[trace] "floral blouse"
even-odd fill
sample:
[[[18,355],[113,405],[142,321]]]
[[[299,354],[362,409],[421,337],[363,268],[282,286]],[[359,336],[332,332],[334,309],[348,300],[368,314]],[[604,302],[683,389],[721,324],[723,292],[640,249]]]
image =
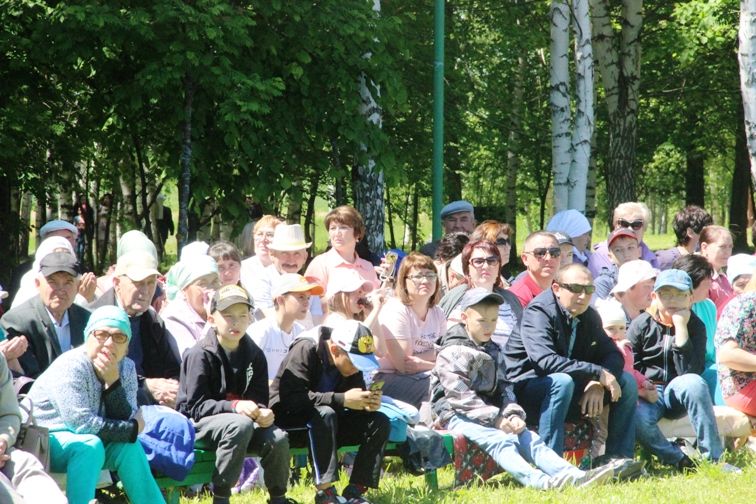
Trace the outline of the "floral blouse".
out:
[[[727,341],[735,341],[741,349],[756,354],[756,292],[749,292],[738,296],[728,303],[718,321],[715,338],[715,344],[717,349]],[[737,393],[751,382],[756,379],[756,372],[747,372],[733,370],[723,365],[718,365],[720,381],[723,397],[727,398]]]

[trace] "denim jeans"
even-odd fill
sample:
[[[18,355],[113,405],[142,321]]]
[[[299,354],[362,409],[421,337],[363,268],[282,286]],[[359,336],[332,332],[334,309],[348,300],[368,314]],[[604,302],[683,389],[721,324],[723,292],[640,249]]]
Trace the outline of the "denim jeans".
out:
[[[564,472],[573,473],[577,476],[582,476],[583,472],[563,459],[546,445],[537,434],[526,429],[518,435],[505,433],[498,429],[481,425],[462,415],[455,415],[449,420],[448,429],[456,434],[462,434],[469,440],[477,444],[503,469],[510,474],[519,482],[525,486],[541,489],[545,488],[550,477],[558,475]]]
[[[643,400],[638,402],[636,432],[638,440],[664,463],[675,464],[683,458],[683,451],[664,437],[658,426],[658,421],[662,418],[680,418],[687,414],[696,433],[699,449],[705,458],[715,461],[720,458],[723,450],[717,427],[711,398],[707,384],[700,375],[689,373],[674,378],[666,387],[658,385],[659,399],[653,404]]]
[[[526,411],[529,423],[538,423],[538,432],[548,446],[561,456],[564,450],[564,423],[568,420],[576,420],[580,418],[579,403],[587,382],[576,383],[570,375],[563,373],[555,373],[549,375],[528,380],[516,385],[516,393],[518,402]],[[635,430],[635,410],[638,397],[636,381],[629,373],[623,372],[618,381],[621,389],[621,398],[615,403],[609,403],[608,398],[608,391],[605,395],[605,405],[610,408],[606,453],[610,457],[634,458]]]

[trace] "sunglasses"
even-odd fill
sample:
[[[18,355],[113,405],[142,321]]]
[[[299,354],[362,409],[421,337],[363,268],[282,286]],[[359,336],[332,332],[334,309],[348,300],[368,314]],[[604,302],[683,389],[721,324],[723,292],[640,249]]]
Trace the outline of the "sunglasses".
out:
[[[641,229],[644,224],[643,220],[636,220],[631,222],[623,219],[619,219],[618,222],[619,226],[623,228],[630,228],[636,231]]]
[[[495,244],[498,246],[507,246],[511,244],[511,242],[509,238],[498,238],[495,240]]]
[[[586,285],[578,284],[558,283],[559,286],[567,290],[572,293],[577,294],[583,294],[592,295],[595,291],[595,286],[591,284]]]
[[[485,258],[474,258],[469,260],[469,263],[476,267],[481,267],[485,264],[491,266],[495,264],[499,263],[499,258],[495,256],[489,256]]]
[[[103,330],[95,330],[92,334],[96,339],[102,343],[106,343],[108,339],[112,339],[116,344],[120,344],[127,343],[128,339],[127,335],[120,332],[111,333],[107,331]]]
[[[523,252],[526,254],[530,254],[539,259],[543,259],[548,253],[551,258],[556,258],[560,257],[561,253],[561,249],[558,247],[551,247],[549,248],[536,248],[529,252]]]

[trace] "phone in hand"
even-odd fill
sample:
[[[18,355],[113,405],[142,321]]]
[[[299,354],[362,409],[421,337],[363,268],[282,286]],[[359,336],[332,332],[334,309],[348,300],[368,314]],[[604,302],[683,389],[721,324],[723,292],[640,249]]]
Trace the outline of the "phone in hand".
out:
[[[372,382],[369,388],[370,391],[375,392],[381,391],[384,385],[385,381],[381,380],[377,380]]]

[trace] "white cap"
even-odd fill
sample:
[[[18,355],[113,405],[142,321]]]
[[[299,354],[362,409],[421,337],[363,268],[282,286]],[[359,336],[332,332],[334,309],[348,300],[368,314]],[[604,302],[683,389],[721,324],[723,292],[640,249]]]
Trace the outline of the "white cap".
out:
[[[459,254],[453,258],[450,263],[449,268],[455,273],[464,278],[464,273],[462,265],[462,258],[461,254]]]
[[[596,304],[597,310],[601,318],[603,327],[620,324],[625,325],[627,322],[627,318],[622,305],[615,300],[600,300]]]
[[[142,250],[135,250],[126,253],[119,257],[116,265],[115,272],[115,276],[126,276],[135,281],[141,281],[152,275],[159,275],[160,273],[157,268],[157,262],[151,254]]]
[[[291,292],[306,292],[312,295],[322,295],[324,290],[320,285],[315,282],[309,282],[304,276],[293,273],[285,273],[272,281],[271,296],[275,298]]]
[[[361,276],[355,270],[347,269],[338,269],[330,274],[326,291],[326,298],[330,299],[339,292],[344,292],[349,293],[354,292],[361,288],[368,292],[372,291],[374,287],[372,283]]]
[[[756,268],[756,256],[748,254],[735,254],[730,257],[727,262],[727,268],[726,272],[728,281],[732,284],[736,278],[742,275],[753,275],[754,271]]]
[[[74,236],[78,236],[78,229],[74,225],[69,222],[62,220],[53,220],[48,222],[40,228],[39,233],[40,237],[43,239],[49,234],[56,231],[65,230],[72,232]]]
[[[641,281],[655,278],[659,274],[659,270],[652,267],[650,263],[641,259],[625,262],[619,269],[617,285],[611,291],[612,294],[621,293],[625,292]]]

